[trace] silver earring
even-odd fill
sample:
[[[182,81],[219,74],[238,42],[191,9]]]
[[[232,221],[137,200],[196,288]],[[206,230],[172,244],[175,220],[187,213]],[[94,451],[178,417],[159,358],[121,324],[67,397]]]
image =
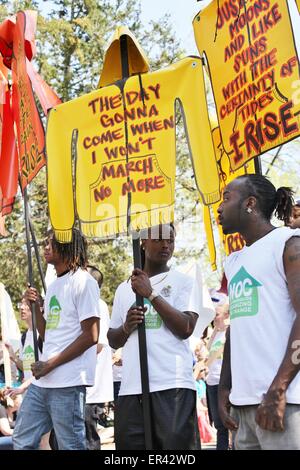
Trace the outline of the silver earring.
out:
[[[251,214],[253,212],[251,208],[249,206],[246,210],[248,214]]]

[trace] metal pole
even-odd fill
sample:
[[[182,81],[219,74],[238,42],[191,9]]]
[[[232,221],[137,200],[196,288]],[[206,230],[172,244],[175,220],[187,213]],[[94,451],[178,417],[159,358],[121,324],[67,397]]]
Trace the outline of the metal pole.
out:
[[[146,450],[153,450],[152,435],[151,411],[148,368],[146,339],[145,320],[138,326],[139,355],[140,359],[141,385],[142,389],[142,403],[144,423],[145,439],[145,444]],[[121,36],[120,41],[120,46],[122,70],[122,78],[125,79],[129,77],[128,48],[126,36]],[[134,268],[138,268],[142,269],[140,247],[140,237],[136,237],[132,236],[133,250],[133,254]],[[129,191],[128,196],[128,227],[130,223],[131,193]],[[136,305],[144,307],[144,299],[140,295],[136,295]],[[128,149],[128,138],[127,127],[125,134],[126,138],[126,146]],[[126,120],[124,125],[127,126]]]
[[[38,247],[34,231],[33,225],[29,217],[29,224],[31,235],[33,245],[37,262],[38,266],[38,268],[42,284],[44,292],[46,293],[46,289],[47,290],[45,281],[44,274],[42,269],[41,260],[38,249]]]
[[[33,274],[32,261],[31,250],[29,221],[28,200],[27,193],[27,189],[25,188],[23,193],[24,199],[24,207],[25,221],[26,243],[27,247],[28,267],[28,281],[31,287],[33,287]],[[35,302],[31,303],[32,321],[33,336],[35,361],[39,361],[38,348],[37,336],[36,325],[36,315]]]

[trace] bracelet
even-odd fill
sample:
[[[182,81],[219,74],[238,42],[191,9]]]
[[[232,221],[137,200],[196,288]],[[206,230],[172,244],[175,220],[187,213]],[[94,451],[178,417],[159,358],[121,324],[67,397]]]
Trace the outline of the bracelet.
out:
[[[125,323],[122,324],[122,329],[125,334],[125,335],[129,337],[130,336],[130,332],[127,331],[125,327]]]

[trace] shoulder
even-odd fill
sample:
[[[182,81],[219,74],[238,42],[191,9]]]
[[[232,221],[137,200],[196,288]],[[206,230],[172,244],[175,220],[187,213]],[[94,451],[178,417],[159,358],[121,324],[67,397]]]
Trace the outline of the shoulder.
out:
[[[98,285],[95,279],[85,270],[81,268],[78,268],[74,273],[70,273],[70,281],[75,284],[94,284]]]
[[[116,290],[115,295],[121,295],[131,290],[131,284],[130,280],[131,279],[123,281],[121,284],[119,284]]]
[[[101,317],[108,317],[109,319],[109,311],[108,306],[105,301],[104,302],[101,298],[99,299],[100,313]]]
[[[185,286],[185,288],[188,287],[192,287],[194,282],[194,281],[193,277],[190,276],[177,270],[172,270],[171,272],[170,270],[170,274],[169,281],[181,287]]]
[[[298,261],[300,258],[300,231],[299,229],[299,234],[292,234],[285,243],[284,253],[283,256],[286,262],[287,261]],[[292,231],[295,232],[295,230]]]

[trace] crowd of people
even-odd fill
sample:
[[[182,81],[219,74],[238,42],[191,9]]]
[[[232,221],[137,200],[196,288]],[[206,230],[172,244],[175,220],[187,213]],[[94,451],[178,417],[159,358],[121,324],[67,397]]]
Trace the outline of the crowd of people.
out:
[[[0,416],[0,448],[27,449],[46,448],[76,450],[100,450],[99,426],[107,403],[114,402],[114,429],[116,450],[142,450],[146,448],[139,352],[139,327],[144,324],[146,334],[152,444],[155,450],[201,450],[201,443],[214,442],[217,450],[238,449],[300,449],[300,228],[300,200],[294,200],[291,188],[275,188],[268,179],[260,175],[243,175],[226,186],[218,211],[220,224],[225,235],[237,232],[246,240],[244,248],[228,257],[225,264],[228,294],[213,290],[211,296],[215,309],[215,320],[205,331],[193,351],[190,340],[202,312],[192,294],[195,281],[189,276],[169,267],[175,245],[176,232],[172,223],[146,229],[141,238],[142,267],[133,270],[132,275],[116,289],[111,315],[99,292],[104,278],[97,267],[88,265],[86,241],[78,229],[73,229],[71,243],[59,244],[51,230],[48,234],[44,253],[47,263],[54,266],[57,278],[48,286],[44,300],[35,288],[27,287],[20,304],[21,318],[27,323],[27,332],[22,337],[18,355],[8,346],[11,360],[24,377],[20,386],[5,389],[1,395]],[[35,303],[38,335],[39,360],[35,361],[30,304]],[[270,221],[274,215],[284,224],[278,228]],[[144,298],[144,307],[136,301],[136,296]]]

